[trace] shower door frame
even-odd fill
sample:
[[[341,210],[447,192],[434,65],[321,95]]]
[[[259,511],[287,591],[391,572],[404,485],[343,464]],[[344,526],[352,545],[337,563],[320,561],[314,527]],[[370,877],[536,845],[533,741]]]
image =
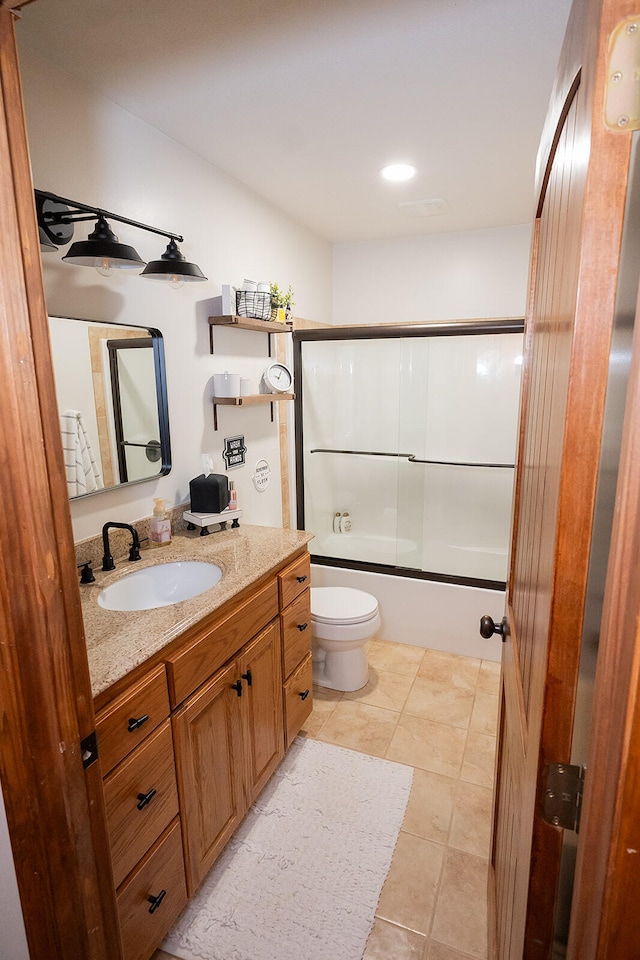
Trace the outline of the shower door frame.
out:
[[[293,331],[296,493],[297,528],[305,530],[303,396],[302,367],[302,343],[310,341],[372,340],[472,336],[524,332],[524,318],[507,317],[494,319],[457,320],[428,323],[391,324],[318,327]],[[506,587],[505,581],[501,581],[419,570],[411,567],[357,560],[321,556],[311,553],[311,562],[319,565],[366,571],[410,578],[504,591]],[[394,452],[393,456],[402,457],[406,456]]]

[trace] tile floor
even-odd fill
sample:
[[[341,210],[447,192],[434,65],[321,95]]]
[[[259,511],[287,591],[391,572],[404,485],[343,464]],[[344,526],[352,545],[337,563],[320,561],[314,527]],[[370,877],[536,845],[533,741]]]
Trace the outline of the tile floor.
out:
[[[413,787],[391,866],[379,900],[375,923],[362,960],[484,960],[487,956],[487,884],[500,668],[498,664],[424,649],[408,645],[372,640],[369,644],[370,682],[360,691],[345,694],[314,687],[314,709],[303,732],[306,736],[414,766]],[[158,952],[153,960],[171,960],[167,954]]]

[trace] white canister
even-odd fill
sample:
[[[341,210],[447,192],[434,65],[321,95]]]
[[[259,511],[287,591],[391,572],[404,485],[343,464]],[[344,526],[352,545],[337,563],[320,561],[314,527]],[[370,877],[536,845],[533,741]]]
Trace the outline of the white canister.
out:
[[[214,374],[213,379],[214,397],[236,397],[240,396],[240,376],[236,374],[231,374],[226,371],[222,374]]]
[[[245,397],[254,395],[258,393],[257,385],[255,381],[249,378],[240,378],[240,396]]]

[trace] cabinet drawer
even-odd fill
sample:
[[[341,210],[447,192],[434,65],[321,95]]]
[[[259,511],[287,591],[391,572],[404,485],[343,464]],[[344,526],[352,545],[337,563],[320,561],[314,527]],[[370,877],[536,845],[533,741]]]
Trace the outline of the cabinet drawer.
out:
[[[307,553],[284,569],[278,576],[280,600],[280,606],[282,610],[290,603],[305,589],[310,586],[310,558]]]
[[[281,622],[283,653],[283,676],[285,680],[308,654],[311,648],[311,633],[310,589],[306,589],[286,609],[281,615]]]
[[[118,892],[117,902],[123,960],[148,960],[176,921],[187,901],[179,819],[174,822],[158,841],[145,859]],[[161,901],[153,911],[152,899],[162,897]]]
[[[134,753],[128,756],[103,782],[115,886],[119,885],[178,812],[178,802],[170,721],[166,720]]]
[[[278,588],[275,577],[243,603],[238,606],[235,611],[214,625],[185,648],[167,658],[167,665],[172,703],[175,707],[182,702],[231,658],[235,655],[247,640],[256,634],[278,614]]]
[[[96,725],[99,755],[103,776],[111,770],[169,715],[169,700],[164,664],[158,667],[101,711],[96,718]]]
[[[313,703],[312,684],[312,656],[309,654],[284,685],[285,718],[286,738],[286,747],[288,748],[312,710]]]

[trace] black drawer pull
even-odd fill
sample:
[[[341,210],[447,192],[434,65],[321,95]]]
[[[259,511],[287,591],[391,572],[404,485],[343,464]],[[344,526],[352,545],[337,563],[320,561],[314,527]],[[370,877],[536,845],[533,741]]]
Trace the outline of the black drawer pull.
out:
[[[302,632],[308,627],[308,623],[306,622],[302,624],[297,624],[297,627],[301,633]]]
[[[246,673],[242,674],[242,678],[246,680],[249,687],[253,686],[252,685],[252,676],[251,671],[249,668]]]
[[[307,698],[311,690],[307,689],[303,692],[299,692],[299,694],[298,694],[303,701]]]
[[[142,810],[145,806],[149,804],[157,792],[155,788],[152,788],[147,794],[139,793],[137,796],[138,801],[137,808],[138,810]]]
[[[238,680],[235,684],[231,684],[231,688],[235,690],[236,690],[238,698],[242,696],[242,680]]]
[[[144,715],[138,718],[130,718],[128,722],[128,732],[133,732],[140,728],[144,723],[148,721],[149,717],[148,715]]]
[[[159,906],[160,906],[166,895],[166,890],[162,889],[157,896],[149,896],[147,899],[151,906],[148,912],[152,915]]]
[[[297,582],[302,583],[304,583],[307,579],[307,575],[302,575],[304,576],[297,576],[296,578]]]

